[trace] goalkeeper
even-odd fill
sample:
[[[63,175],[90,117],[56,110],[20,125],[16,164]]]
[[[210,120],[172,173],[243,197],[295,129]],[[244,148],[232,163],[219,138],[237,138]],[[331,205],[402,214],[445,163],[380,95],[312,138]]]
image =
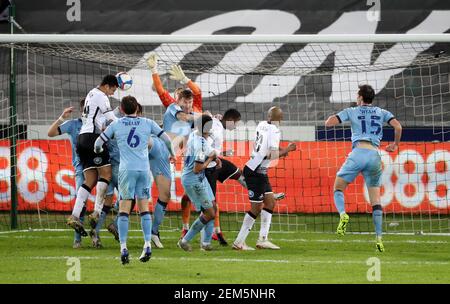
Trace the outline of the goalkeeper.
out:
[[[169,92],[163,88],[158,71],[158,57],[156,53],[151,53],[147,59],[147,63],[152,73],[152,77],[155,89],[162,103],[166,108],[177,101],[179,94],[185,89],[181,86],[175,90],[175,97],[171,96]],[[179,65],[173,65],[169,70],[170,78],[179,82],[183,85],[187,85],[192,92],[193,98],[192,108],[195,112],[202,113],[202,96],[200,88],[193,81],[186,77],[183,71]],[[190,217],[191,202],[188,196],[184,194],[181,199],[182,219],[183,224],[182,233],[182,237],[186,234],[189,229]],[[157,210],[161,210],[160,213],[164,214],[167,204],[158,206]],[[152,237],[153,241],[160,238],[158,234]],[[156,232],[156,228],[155,230],[152,232]]]

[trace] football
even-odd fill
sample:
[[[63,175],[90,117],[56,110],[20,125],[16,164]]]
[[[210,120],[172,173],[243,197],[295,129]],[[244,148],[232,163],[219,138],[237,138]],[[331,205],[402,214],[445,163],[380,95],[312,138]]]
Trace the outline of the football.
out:
[[[122,90],[126,90],[130,89],[133,83],[133,81],[131,77],[128,73],[124,72],[120,72],[116,74],[116,77],[118,81],[119,87]]]

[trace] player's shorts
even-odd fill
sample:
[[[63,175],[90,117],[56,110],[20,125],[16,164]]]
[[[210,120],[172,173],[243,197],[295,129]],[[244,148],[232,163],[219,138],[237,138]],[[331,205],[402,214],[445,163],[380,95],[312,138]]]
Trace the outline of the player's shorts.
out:
[[[223,183],[239,171],[239,168],[238,168],[231,162],[225,159],[221,158],[222,166],[220,169],[217,169],[218,175],[217,179],[222,183]]]
[[[150,196],[150,175],[148,171],[137,171],[123,170],[119,170],[119,192],[121,200],[131,200],[135,198],[138,199],[148,199]]]
[[[107,189],[106,194],[107,196],[115,194],[114,193],[114,188],[118,189],[119,188],[118,185],[119,167],[120,164],[119,163],[115,161],[111,161],[111,165],[112,173],[110,182]]]
[[[189,198],[194,204],[197,212],[199,212],[213,207],[213,201],[216,199],[209,184],[205,177],[201,182],[194,184],[185,185],[183,182],[183,186],[185,191]]]
[[[99,134],[91,133],[85,133],[78,135],[76,149],[80,159],[84,171],[90,169],[102,167],[110,164],[110,159],[108,150],[105,144],[103,147],[103,152],[96,154],[94,151],[94,145],[96,140],[99,136]]]
[[[382,173],[381,162],[381,158],[377,150],[373,150],[361,148],[354,148],[347,158],[345,162],[338,172],[337,176],[342,178],[348,183],[353,182],[357,175],[361,172],[364,177],[365,182],[368,187],[377,187],[381,186],[381,177]]]
[[[154,179],[159,175],[163,176],[170,180],[172,179],[172,176],[170,168],[170,162],[169,160],[170,154],[166,145],[160,138],[151,136],[153,140],[153,144],[149,152],[149,158],[150,168]]]
[[[218,171],[215,166],[211,168],[206,168],[205,171],[205,176],[211,188],[214,195],[214,196],[216,195],[217,183],[218,175]]]
[[[205,175],[212,189],[214,195],[216,195],[217,181],[219,181],[223,183],[239,171],[239,168],[238,168],[231,162],[225,159],[221,159],[222,163],[222,167],[219,169],[215,168],[217,167],[209,168],[205,169]]]
[[[264,174],[253,171],[245,165],[243,172],[247,186],[248,190],[248,194],[250,202],[259,203],[263,202],[265,194],[273,193],[273,192],[268,176]]]

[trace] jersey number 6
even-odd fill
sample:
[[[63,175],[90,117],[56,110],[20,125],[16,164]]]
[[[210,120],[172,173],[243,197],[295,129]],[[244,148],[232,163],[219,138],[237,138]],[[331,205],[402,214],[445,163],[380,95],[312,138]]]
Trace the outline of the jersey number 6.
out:
[[[140,142],[140,139],[138,135],[134,134],[136,130],[136,127],[132,127],[128,136],[127,141],[128,145],[132,148],[134,148],[138,146]],[[134,143],[133,141],[134,139]]]

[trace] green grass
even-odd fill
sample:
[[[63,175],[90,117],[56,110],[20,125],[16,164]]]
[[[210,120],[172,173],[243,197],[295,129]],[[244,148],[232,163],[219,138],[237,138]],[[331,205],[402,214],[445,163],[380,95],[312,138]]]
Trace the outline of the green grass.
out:
[[[417,214],[399,213],[401,214],[385,214],[383,222],[383,232],[401,232],[415,233],[417,232],[450,233],[450,216],[445,214],[441,215]],[[272,231],[295,232],[321,232],[330,233],[334,232],[339,221],[339,215],[332,213],[310,214],[278,214],[274,213],[271,229]],[[39,216],[37,212],[27,213],[19,213],[18,220],[19,230],[38,229],[63,229],[67,228],[65,222],[69,214],[59,213],[47,213],[42,210]],[[350,214],[350,223],[347,229],[350,232],[372,232],[373,228],[372,217],[370,213],[364,214]],[[221,213],[220,217],[222,229],[226,231],[239,231],[245,213]],[[181,217],[180,212],[168,212],[165,217],[162,229],[172,230],[181,228]],[[10,230],[10,214],[3,211],[0,215],[0,231],[5,231]],[[135,225],[139,220],[137,215],[133,215],[131,218],[134,229],[140,228]],[[193,211],[191,217],[191,222],[197,217]],[[254,229],[259,229],[258,220]],[[108,221],[113,218],[110,214]]]
[[[373,235],[349,234],[342,238],[330,233],[287,232],[283,233],[271,233],[274,242],[283,248],[278,251],[258,250],[251,252],[237,252],[228,247],[222,247],[214,243],[216,251],[204,252],[199,250],[197,240],[193,243],[195,251],[188,253],[175,246],[180,232],[168,231],[162,232],[162,240],[165,246],[162,250],[154,249],[152,259],[145,264],[137,260],[142,248],[142,238],[140,232],[131,232],[128,246],[131,258],[130,264],[124,266],[120,264],[118,243],[107,232],[103,232],[103,249],[93,249],[88,238],[83,238],[83,249],[71,249],[73,232],[68,231],[49,231],[9,232],[0,234],[0,251],[2,255],[0,262],[0,283],[73,283],[66,280],[66,274],[70,266],[66,265],[68,257],[78,257],[81,263],[81,283],[223,283],[365,283],[374,283],[368,281],[366,274],[371,266],[366,265],[367,258],[376,257],[381,261],[381,283],[450,283],[450,238],[446,236],[408,235],[384,235],[386,253],[376,253]],[[257,230],[251,232],[247,244],[255,246]],[[236,236],[236,232],[227,232],[226,236],[230,242]]]

